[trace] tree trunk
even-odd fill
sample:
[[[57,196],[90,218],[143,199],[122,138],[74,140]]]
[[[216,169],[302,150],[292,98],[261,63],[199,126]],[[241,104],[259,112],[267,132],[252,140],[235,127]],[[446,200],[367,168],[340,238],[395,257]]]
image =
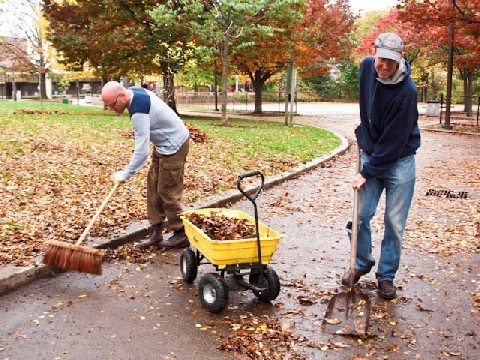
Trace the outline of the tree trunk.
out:
[[[221,117],[223,126],[228,124],[227,110],[228,82],[228,69],[229,71],[228,55],[229,47],[228,49],[229,40],[227,36],[220,43],[220,52],[222,63],[222,72],[221,79],[222,77],[221,92]]]
[[[472,116],[472,109],[473,87],[473,80],[472,71],[466,70],[464,70],[464,74],[463,78],[464,82],[464,99],[465,97],[464,106],[464,112],[465,110],[467,116],[470,117]]]
[[[288,65],[287,76],[286,86],[285,93],[286,91],[285,108],[285,126],[293,126],[293,107],[295,94],[296,82],[296,70],[293,61]]]
[[[40,74],[40,82],[39,93],[40,99],[45,99],[47,98],[46,87],[46,75],[45,71],[41,71]]]
[[[254,114],[261,114],[263,113],[262,108],[262,98],[265,81],[266,80],[262,77],[260,76],[256,76],[251,79],[255,94],[254,96],[255,100],[255,103]]]
[[[167,105],[171,108],[178,114],[176,106],[175,94],[174,81],[174,74],[169,64],[167,63],[162,63],[162,69],[164,86],[163,93],[163,99]]]
[[[12,78],[12,98],[14,101],[18,101],[17,96],[17,92],[15,78]]]

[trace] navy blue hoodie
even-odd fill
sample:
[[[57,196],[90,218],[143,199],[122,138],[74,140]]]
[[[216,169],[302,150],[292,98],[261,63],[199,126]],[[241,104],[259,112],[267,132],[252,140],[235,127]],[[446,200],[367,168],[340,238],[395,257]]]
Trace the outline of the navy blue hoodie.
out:
[[[364,163],[360,172],[365,179],[376,176],[389,169],[395,164],[397,160],[403,157],[415,154],[420,145],[420,133],[418,125],[417,93],[416,88],[410,76],[412,67],[405,60],[405,71],[400,81],[390,84],[385,84],[377,80],[377,75],[374,65],[374,57],[366,57],[360,65],[360,72],[359,95],[361,124],[355,131],[358,143],[361,149],[370,156],[369,161]]]

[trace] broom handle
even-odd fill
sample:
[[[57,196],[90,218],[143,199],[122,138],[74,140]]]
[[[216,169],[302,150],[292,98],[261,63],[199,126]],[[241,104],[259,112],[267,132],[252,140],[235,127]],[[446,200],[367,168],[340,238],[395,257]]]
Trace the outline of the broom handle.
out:
[[[119,185],[119,183],[115,183],[113,187],[100,206],[93,217],[90,221],[87,227],[83,232],[78,240],[75,244],[75,245],[79,245],[84,241],[91,229],[93,225],[108,202],[116,190]]]

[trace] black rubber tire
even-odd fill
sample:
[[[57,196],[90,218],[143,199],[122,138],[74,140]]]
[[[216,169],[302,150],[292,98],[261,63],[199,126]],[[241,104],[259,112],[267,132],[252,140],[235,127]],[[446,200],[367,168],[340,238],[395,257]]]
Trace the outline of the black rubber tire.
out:
[[[193,283],[197,275],[198,271],[198,264],[197,264],[195,252],[189,248],[182,250],[180,258],[180,264],[183,280],[188,283]]]
[[[228,302],[228,289],[224,279],[219,274],[215,273],[208,273],[200,278],[198,285],[198,290],[200,299],[202,304],[209,312],[214,313],[218,313],[222,311],[226,306]]]
[[[280,292],[281,285],[278,276],[274,270],[268,267],[266,267],[263,272],[263,276],[267,282],[267,289],[264,291],[259,292],[259,291],[252,290],[257,299],[263,302],[268,303],[277,298]],[[259,273],[249,275],[249,280],[250,284],[256,285],[258,283],[258,279],[260,275]]]

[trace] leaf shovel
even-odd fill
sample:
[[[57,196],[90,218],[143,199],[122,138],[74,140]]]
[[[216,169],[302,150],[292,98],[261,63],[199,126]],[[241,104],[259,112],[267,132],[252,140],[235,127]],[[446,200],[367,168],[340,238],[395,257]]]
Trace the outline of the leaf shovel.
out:
[[[354,191],[351,242],[349,276],[349,285],[346,292],[342,292],[335,295],[330,299],[322,325],[322,329],[327,332],[333,334],[362,336],[366,334],[368,327],[371,304],[369,296],[361,291],[354,283],[355,277],[355,263],[357,251],[358,225],[359,197],[359,192],[356,188]],[[360,167],[360,150],[357,145],[357,174]]]

